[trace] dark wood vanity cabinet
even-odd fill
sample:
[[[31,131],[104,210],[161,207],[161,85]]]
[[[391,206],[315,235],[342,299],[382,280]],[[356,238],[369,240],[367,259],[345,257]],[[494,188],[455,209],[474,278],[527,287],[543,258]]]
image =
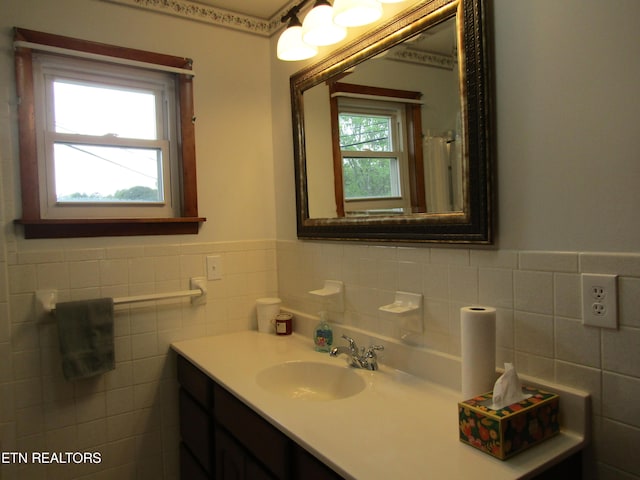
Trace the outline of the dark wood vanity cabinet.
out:
[[[179,402],[181,445],[180,450],[180,470],[182,480],[216,479],[221,480],[335,480],[343,478],[302,448],[229,392],[208,377],[182,356],[178,356],[177,364],[178,380],[180,385]]]
[[[180,385],[179,406],[181,443],[180,448],[180,471],[182,480],[337,480],[342,478],[317,458],[298,445],[224,388],[217,384],[182,356],[178,356],[177,363],[178,380]],[[581,478],[581,454],[577,453],[534,478],[540,480],[563,478]]]

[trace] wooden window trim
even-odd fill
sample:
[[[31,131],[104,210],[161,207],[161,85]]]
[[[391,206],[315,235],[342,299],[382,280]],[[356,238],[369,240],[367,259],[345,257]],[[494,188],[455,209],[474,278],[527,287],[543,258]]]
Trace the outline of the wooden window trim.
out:
[[[14,222],[23,226],[25,238],[57,238],[115,236],[197,234],[201,223],[207,219],[198,215],[193,92],[193,76],[177,72],[180,119],[179,169],[181,177],[181,204],[179,217],[163,218],[56,219],[45,219],[41,218],[40,205],[33,72],[33,48],[18,46],[15,50],[16,91],[18,99],[19,150],[22,197],[22,217]],[[193,67],[191,59],[82,40],[19,28],[14,29],[14,40],[40,44],[83,52],[189,70]]]
[[[334,93],[350,93],[393,98],[397,98],[397,103],[404,104],[406,113],[407,143],[407,149],[409,172],[409,194],[412,213],[421,213],[426,212],[426,199],[425,194],[422,138],[414,132],[422,132],[420,105],[413,103],[403,102],[403,100],[420,100],[422,96],[421,92],[417,92],[337,82],[333,82],[329,86],[334,178],[334,187],[337,217],[345,217],[342,160],[342,153],[340,147],[339,117],[338,98]]]

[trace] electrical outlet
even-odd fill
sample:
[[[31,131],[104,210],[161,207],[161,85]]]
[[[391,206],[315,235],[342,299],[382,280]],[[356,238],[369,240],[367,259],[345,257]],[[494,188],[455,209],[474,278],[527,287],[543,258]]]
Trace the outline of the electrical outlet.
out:
[[[220,256],[216,255],[217,256],[206,256],[206,262],[207,280],[218,280],[222,279],[223,272],[222,269],[222,260]]]
[[[617,329],[617,275],[593,274],[581,274],[582,288],[582,309],[583,325]]]

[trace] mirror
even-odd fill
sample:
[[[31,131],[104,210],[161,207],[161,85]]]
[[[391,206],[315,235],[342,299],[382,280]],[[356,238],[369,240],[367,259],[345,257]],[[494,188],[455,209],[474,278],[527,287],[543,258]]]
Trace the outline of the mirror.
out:
[[[291,88],[296,176],[298,238],[490,244],[493,240],[491,203],[490,106],[484,5],[481,0],[451,0],[428,3],[413,7],[319,62],[291,76]]]

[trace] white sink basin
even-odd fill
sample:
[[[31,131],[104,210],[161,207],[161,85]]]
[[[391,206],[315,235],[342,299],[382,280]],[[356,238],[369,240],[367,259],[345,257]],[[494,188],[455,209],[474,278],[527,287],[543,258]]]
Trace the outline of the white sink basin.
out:
[[[269,367],[259,372],[256,377],[257,384],[263,389],[289,398],[316,401],[327,401],[340,399],[356,395],[365,388],[365,381],[350,368],[343,365],[332,365],[323,363],[307,361],[292,361]]]

